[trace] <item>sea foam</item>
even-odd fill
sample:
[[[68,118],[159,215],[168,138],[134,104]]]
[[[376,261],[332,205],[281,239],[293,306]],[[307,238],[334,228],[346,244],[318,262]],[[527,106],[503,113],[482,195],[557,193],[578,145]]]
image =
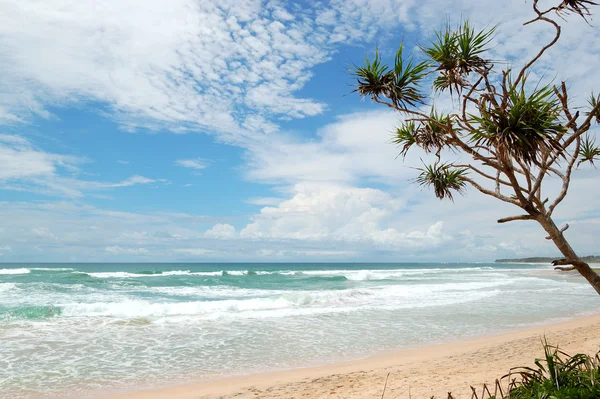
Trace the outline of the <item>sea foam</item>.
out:
[[[16,268],[12,269],[8,268],[10,269],[0,269],[0,275],[11,275],[28,274],[32,271],[31,270],[27,268]]]

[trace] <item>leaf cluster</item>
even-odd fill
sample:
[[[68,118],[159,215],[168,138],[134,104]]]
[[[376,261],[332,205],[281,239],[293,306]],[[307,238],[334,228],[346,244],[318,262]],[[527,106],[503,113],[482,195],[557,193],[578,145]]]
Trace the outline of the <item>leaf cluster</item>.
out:
[[[583,163],[588,162],[595,167],[594,162],[600,155],[600,148],[595,144],[595,139],[588,135],[583,139],[580,147],[578,155],[579,159],[578,164],[579,165]]]
[[[423,122],[415,123],[414,121],[410,121],[397,128],[393,142],[401,147],[400,155],[405,156],[410,148],[414,145],[416,145],[429,153],[435,152],[438,156],[442,149],[450,145],[450,139],[448,129],[452,129],[449,116],[444,114],[439,114],[432,109],[429,119]]]
[[[422,51],[431,61],[439,74],[433,82],[434,90],[443,91],[449,89],[452,93],[453,89],[458,92],[469,84],[467,77],[472,72],[477,70],[482,71],[488,66],[489,62],[482,57],[494,35],[495,27],[487,30],[477,31],[466,21],[455,30],[448,27],[441,31],[436,32],[436,37],[429,47],[421,47]]]
[[[595,96],[593,92],[588,100],[589,106],[590,104],[591,111],[586,114],[589,115],[593,115],[597,124],[600,124],[600,109],[596,108],[600,102],[600,94],[596,95]],[[596,110],[595,112],[593,111]]]
[[[499,158],[507,160],[511,158],[529,164],[538,164],[543,153],[559,153],[564,151],[558,139],[567,131],[561,121],[561,105],[555,94],[553,85],[549,85],[526,92],[525,81],[517,87],[508,84],[508,91],[505,102],[499,104],[482,96],[478,104],[479,115],[470,115],[471,123],[478,128],[470,132],[472,141],[477,145],[494,149]]]
[[[390,100],[392,105],[399,108],[415,107],[423,103],[425,96],[420,89],[421,82],[427,75],[428,64],[425,62],[416,63],[411,57],[408,61],[403,59],[403,45],[401,44],[396,55],[393,67],[390,67],[382,62],[377,50],[375,57],[372,61],[367,58],[364,66],[356,68],[353,73],[357,79],[358,85],[356,91],[363,97],[370,97],[372,100],[380,102],[382,98]]]
[[[453,201],[453,192],[463,193],[466,188],[466,182],[465,178],[467,174],[467,169],[454,167],[451,163],[442,163],[438,162],[432,165],[425,165],[424,168],[420,168],[420,173],[415,180],[421,186],[432,186],[436,197],[440,199],[448,198]]]

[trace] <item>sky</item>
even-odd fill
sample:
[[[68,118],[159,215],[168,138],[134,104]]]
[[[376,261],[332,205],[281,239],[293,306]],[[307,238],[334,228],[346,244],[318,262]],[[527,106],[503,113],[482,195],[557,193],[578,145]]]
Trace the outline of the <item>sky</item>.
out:
[[[518,68],[548,41],[550,30],[545,25],[521,25],[533,16],[530,2],[519,0],[332,0],[328,1],[192,0],[109,0],[98,2],[67,0],[0,0],[0,262],[339,262],[492,261],[499,258],[558,254],[534,222],[495,223],[498,218],[518,214],[518,210],[471,190],[454,201],[438,201],[430,191],[413,183],[423,153],[411,153],[403,160],[390,138],[401,117],[352,93],[354,81],[349,71],[377,49],[390,62],[401,41],[414,56],[439,27],[469,19],[479,28],[499,25],[490,53],[497,65]],[[573,102],[581,106],[590,91],[600,92],[600,36],[596,27],[566,16],[561,40],[536,66],[529,79],[567,81]],[[600,218],[598,173],[593,167],[579,168],[568,198],[555,213],[556,222],[572,225],[566,235],[580,255],[598,253],[597,240]],[[452,108],[452,100],[440,97],[437,102]]]

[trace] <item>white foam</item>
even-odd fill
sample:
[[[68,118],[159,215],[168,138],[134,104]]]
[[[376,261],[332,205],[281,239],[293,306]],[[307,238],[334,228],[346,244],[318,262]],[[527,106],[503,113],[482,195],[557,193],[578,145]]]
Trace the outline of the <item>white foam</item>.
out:
[[[72,271],[76,269],[72,268],[32,268],[29,270],[42,271]]]
[[[0,269],[0,275],[13,275],[26,274],[30,273],[30,269],[24,268],[17,268],[13,269]]]
[[[16,284],[14,283],[0,283],[0,292],[5,292],[13,289],[16,288]]]
[[[212,287],[152,287],[151,291],[185,296],[199,295],[214,298],[224,298],[217,300],[195,300],[179,302],[162,302],[143,300],[126,299],[118,301],[102,301],[91,303],[67,303],[57,305],[63,308],[62,316],[73,317],[159,318],[177,316],[228,317],[274,317],[266,312],[276,310],[280,316],[303,314],[345,312],[366,308],[382,308],[393,309],[439,306],[476,300],[497,294],[501,291],[491,289],[510,284],[514,280],[503,280],[494,282],[477,282],[410,285],[397,285],[355,289],[320,291],[280,291],[241,289],[223,286],[219,288]]]
[[[194,296],[210,298],[233,298],[250,297],[271,296],[281,294],[287,292],[280,290],[270,290],[254,289],[238,288],[224,285],[222,286],[185,286],[163,287],[143,287],[143,290],[163,294],[174,296]]]
[[[235,276],[248,275],[248,270],[240,271],[219,271],[197,272],[192,272],[189,270],[175,270],[173,271],[165,271],[158,273],[151,274],[123,272],[122,271],[114,272],[102,272],[84,273],[95,278],[137,278],[156,277],[179,276],[222,276],[226,274]],[[83,273],[81,272],[73,272],[76,273]]]
[[[140,273],[118,272],[102,272],[86,273],[88,276],[96,278],[134,278],[157,277],[173,276],[182,275],[194,275],[188,270],[177,270],[173,271],[165,271],[160,273],[150,274]],[[73,272],[76,273],[82,273],[80,272]]]
[[[469,271],[490,271],[495,269],[491,267],[471,267],[469,268],[454,268],[450,269],[442,268],[404,269],[375,269],[353,270],[325,270],[301,271],[300,273],[304,275],[317,276],[343,276],[349,280],[357,281],[376,280],[398,279],[407,276],[415,276],[427,274],[433,274],[447,272],[451,273]]]
[[[235,271],[225,271],[223,272],[229,275],[236,276],[241,276],[249,274],[247,270],[243,270],[239,271],[237,270],[233,270]]]

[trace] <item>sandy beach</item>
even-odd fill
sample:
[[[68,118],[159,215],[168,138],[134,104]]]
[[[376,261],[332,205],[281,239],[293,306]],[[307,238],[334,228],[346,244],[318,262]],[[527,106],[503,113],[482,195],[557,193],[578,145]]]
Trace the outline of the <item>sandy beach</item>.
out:
[[[349,399],[380,398],[388,373],[389,377],[385,398],[429,398],[433,395],[438,398],[445,398],[450,390],[458,398],[471,398],[470,384],[479,388],[484,382],[491,383],[497,378],[507,373],[512,366],[533,365],[533,360],[542,355],[541,338],[545,335],[551,344],[556,344],[569,353],[596,353],[600,348],[600,315],[594,315],[556,324],[493,336],[415,349],[405,350],[361,360],[340,363],[319,367],[225,379],[154,391],[141,392],[113,397],[110,399],[143,399],[244,398],[296,399],[305,398],[340,398]]]

